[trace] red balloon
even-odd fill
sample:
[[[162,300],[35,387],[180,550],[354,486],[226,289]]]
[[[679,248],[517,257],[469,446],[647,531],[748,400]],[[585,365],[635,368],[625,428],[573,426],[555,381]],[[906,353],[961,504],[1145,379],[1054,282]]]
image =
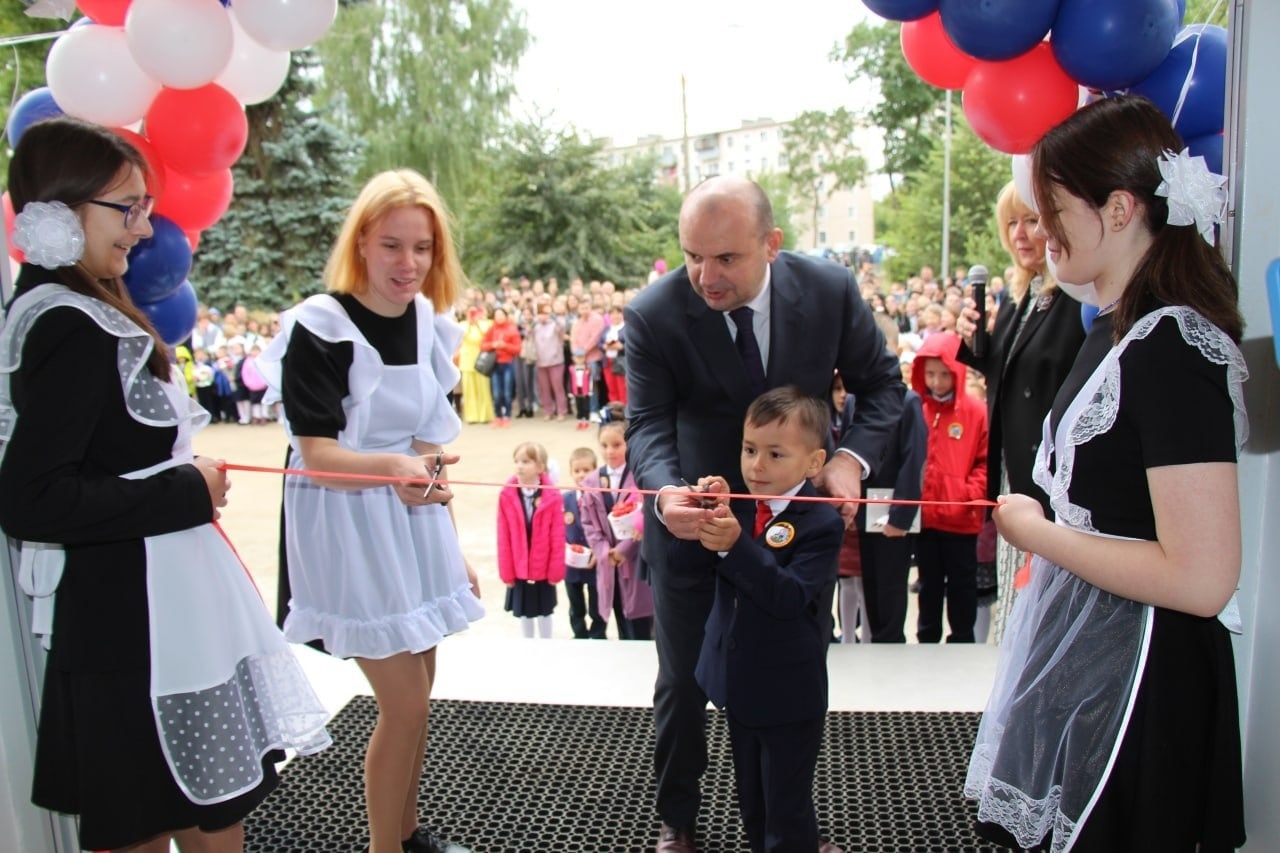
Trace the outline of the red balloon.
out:
[[[79,0],[76,4],[84,15],[101,25],[119,27],[123,26],[131,0]]]
[[[166,194],[156,203],[155,212],[168,218],[186,232],[199,232],[215,223],[229,207],[233,192],[233,180],[230,168],[206,175],[188,175],[167,167],[166,178]]]
[[[936,11],[926,17],[902,24],[900,36],[902,51],[907,62],[922,80],[940,88],[954,90],[963,88],[968,74],[979,61],[960,50],[950,39],[943,27],[940,13]]]
[[[12,240],[14,228],[15,213],[10,195],[6,190],[0,197],[0,204],[2,204],[6,243],[10,257],[20,263],[25,263],[25,254],[13,244]]]
[[[247,141],[248,125],[243,109],[233,95],[214,83],[199,88],[186,90],[163,88],[153,101],[146,114],[145,125],[146,134],[166,164],[175,170],[190,175],[210,174],[229,168],[242,154]]]
[[[197,251],[199,244],[201,233],[199,230],[188,230],[184,232],[193,254]]]
[[[141,153],[147,163],[150,174],[146,177],[149,192],[157,201],[163,197],[166,185],[165,165],[155,148],[147,138],[131,130],[124,128],[112,128],[113,132],[122,137]]]
[[[1078,86],[1057,63],[1049,43],[1042,42],[1026,53],[1009,60],[997,62],[979,61],[969,75],[964,87],[962,100],[964,115],[977,135],[993,148],[1007,154],[1027,153],[1046,131],[1072,114],[1078,106]]]

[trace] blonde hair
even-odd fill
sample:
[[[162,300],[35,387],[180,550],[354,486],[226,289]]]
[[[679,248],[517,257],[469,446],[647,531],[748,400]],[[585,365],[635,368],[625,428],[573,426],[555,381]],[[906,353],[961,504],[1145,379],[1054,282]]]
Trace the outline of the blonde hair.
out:
[[[512,456],[513,460],[517,459],[522,454],[536,462],[544,469],[547,467],[549,457],[546,448],[542,445],[536,442],[525,441],[517,445],[513,452]]]
[[[1018,301],[1025,295],[1034,277],[1039,276],[1043,278],[1041,293],[1056,285],[1045,262],[1042,269],[1027,268],[1022,265],[1010,238],[1008,224],[1012,220],[1028,213],[1035,213],[1030,207],[1018,194],[1014,183],[1010,181],[1000,191],[995,208],[997,231],[1001,244],[1011,258],[1013,272],[1008,282],[1011,295]],[[979,312],[984,309],[979,305]]]
[[[589,460],[593,469],[597,464],[597,457],[594,451],[588,447],[580,447],[573,450],[570,456],[570,466],[579,461]]]
[[[437,314],[451,310],[459,291],[467,285],[451,234],[452,216],[434,186],[419,173],[409,168],[380,172],[367,182],[350,209],[324,269],[324,282],[329,291],[341,293],[363,294],[368,288],[367,270],[360,252],[359,242],[373,224],[395,209],[415,206],[430,212],[433,221],[434,241],[432,264],[421,289],[422,294],[431,300]]]

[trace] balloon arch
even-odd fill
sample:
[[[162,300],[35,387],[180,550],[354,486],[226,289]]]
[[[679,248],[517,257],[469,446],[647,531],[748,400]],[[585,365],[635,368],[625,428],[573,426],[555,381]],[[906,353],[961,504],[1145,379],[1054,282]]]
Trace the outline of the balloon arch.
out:
[[[11,147],[32,123],[59,115],[70,115],[111,128],[136,147],[149,164],[149,190],[156,200],[152,223],[155,234],[135,247],[125,281],[133,298],[154,321],[162,337],[172,345],[186,339],[195,323],[197,299],[188,277],[200,233],[217,221],[229,207],[234,192],[231,168],[246,146],[248,128],[244,107],[270,99],[284,82],[290,68],[290,52],[312,44],[326,33],[337,15],[337,0],[77,0],[81,17],[55,39],[46,60],[46,86],[27,93],[12,107],[5,127]],[[6,233],[12,235],[14,212],[7,191],[2,198]],[[21,262],[22,256],[10,240],[10,254]]]

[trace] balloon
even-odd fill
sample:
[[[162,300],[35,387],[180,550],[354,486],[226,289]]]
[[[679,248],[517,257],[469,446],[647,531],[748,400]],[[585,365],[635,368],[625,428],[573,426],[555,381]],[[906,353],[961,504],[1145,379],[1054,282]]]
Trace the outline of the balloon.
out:
[[[213,82],[227,66],[232,56],[233,33],[229,14],[218,0],[133,0],[125,22],[126,39],[134,58],[147,73],[167,87],[182,89],[196,88]]]
[[[1078,87],[1059,66],[1048,43],[1043,42],[1021,56],[1001,62],[978,62],[969,75],[963,90],[962,105],[965,116],[975,133],[989,145],[999,151],[1010,154],[1027,153],[1045,132],[1075,111],[1078,100]]]
[[[195,230],[186,230],[184,233],[193,254],[197,251],[201,235],[201,231]]]
[[[165,162],[177,171],[193,175],[207,174],[229,168],[239,158],[245,147],[248,131],[247,119],[241,106],[229,92],[214,83],[199,88],[187,90],[165,88],[155,98],[145,117],[147,135]]]
[[[154,303],[170,295],[184,280],[190,271],[192,260],[190,246],[182,229],[164,216],[153,214],[150,219],[153,235],[139,241],[129,253],[129,267],[123,279],[133,301],[139,304]]]
[[[1223,147],[1224,141],[1222,133],[1213,133],[1186,140],[1186,144],[1192,156],[1203,156],[1210,171],[1220,175],[1225,174],[1223,167]]]
[[[15,213],[9,193],[5,191],[0,197],[0,204],[3,208],[3,214],[6,243],[10,257],[20,263],[25,262],[25,256],[21,249],[15,246],[12,241],[14,227]]]
[[[113,27],[120,27],[124,25],[127,13],[131,0],[78,0],[77,5],[83,14],[98,24]]]
[[[215,82],[227,90],[243,104],[247,105],[259,103],[270,99],[285,81],[290,67],[290,55],[288,51],[275,51],[261,45],[246,34],[235,16],[230,15],[233,32],[233,48],[230,61]]]
[[[184,280],[178,287],[162,300],[150,303],[142,303],[138,306],[149,318],[163,341],[170,346],[175,346],[186,340],[191,334],[196,324],[198,309],[198,301],[194,289],[189,281]]]
[[[1038,205],[1035,198],[1032,175],[1032,157],[1027,154],[1014,154],[1011,159],[1012,177],[1016,192],[1020,200],[1035,213],[1039,214]]]
[[[185,231],[200,231],[214,224],[228,208],[233,194],[233,178],[230,168],[206,175],[192,176],[168,168],[166,172],[166,194],[156,203],[156,212],[170,219]]]
[[[1055,55],[1063,69],[1080,84],[1093,89],[1110,90],[1126,89],[1151,74],[1167,56],[1178,29],[1177,9],[1174,0],[1062,0],[1052,31],[1051,41]]]
[[[231,8],[246,33],[254,40],[271,50],[286,51],[303,48],[316,42],[328,31],[337,14],[337,0],[242,0],[232,4]]]
[[[972,58],[958,49],[945,32],[940,15],[935,12],[925,17],[902,25],[900,35],[902,50],[908,64],[925,82],[938,87],[952,90],[962,88],[968,74],[977,62]]]
[[[160,89],[160,85],[140,68],[130,52],[123,29],[104,26],[87,26],[68,30],[54,42],[46,60],[46,77],[54,98],[67,114],[110,127],[128,125],[142,118]]]
[[[16,146],[21,136],[30,125],[44,119],[61,116],[64,112],[53,97],[52,91],[45,85],[27,92],[14,104],[6,123],[6,132],[10,148]]]
[[[1132,87],[1131,92],[1148,97],[1172,120],[1175,128],[1184,139],[1220,132],[1224,129],[1228,42],[1226,29],[1209,25],[1193,25],[1183,29],[1165,60],[1147,77]],[[1180,111],[1176,108],[1185,86],[1186,94]]]
[[[164,196],[166,187],[165,164],[149,140],[135,131],[125,128],[112,128],[113,132],[122,137],[141,153],[147,163],[149,172],[147,179],[148,192],[158,201]]]
[[[986,0],[980,3],[973,0],[940,0],[939,9],[942,24],[954,45],[969,56],[988,61],[998,61],[1012,58],[1026,52],[1043,40],[1053,24],[1059,5],[1059,0]]]

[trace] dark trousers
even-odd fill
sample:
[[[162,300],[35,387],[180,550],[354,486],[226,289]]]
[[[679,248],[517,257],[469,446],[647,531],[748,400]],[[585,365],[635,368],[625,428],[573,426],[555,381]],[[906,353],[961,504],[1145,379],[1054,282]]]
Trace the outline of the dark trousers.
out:
[[[914,535],[898,538],[892,538],[877,534],[860,533],[859,542],[867,613],[873,643],[906,643],[904,629],[908,602],[908,579]]]
[[[575,412],[577,419],[581,421],[588,421],[590,414],[590,396],[586,395],[574,394]]]
[[[574,637],[601,639],[606,637],[607,622],[600,617],[599,612],[598,591],[595,583],[581,582],[572,582],[565,580],[566,597],[569,603],[569,618]]]
[[[973,643],[976,614],[976,556],[977,534],[958,534],[926,529],[916,535],[916,554],[920,577],[919,610],[917,636],[919,643],[938,643],[942,637],[942,609],[945,598],[949,630],[948,643]]]
[[[620,640],[651,640],[653,636],[653,617],[627,618],[625,614],[623,605],[621,585],[615,583],[612,608]]]
[[[654,635],[658,664],[654,701],[656,798],[660,820],[671,826],[692,828],[696,822],[701,800],[700,779],[707,766],[706,695],[696,681],[694,674],[704,636],[704,627],[714,599],[714,579],[710,574],[698,578],[670,577],[674,573],[664,567],[653,566],[649,573],[655,608]]]
[[[807,853],[818,850],[819,840],[815,806],[813,800],[813,782],[823,735],[824,717],[791,724],[769,727],[753,727],[742,724],[729,712],[727,716],[739,807],[751,850],[755,853]]]

